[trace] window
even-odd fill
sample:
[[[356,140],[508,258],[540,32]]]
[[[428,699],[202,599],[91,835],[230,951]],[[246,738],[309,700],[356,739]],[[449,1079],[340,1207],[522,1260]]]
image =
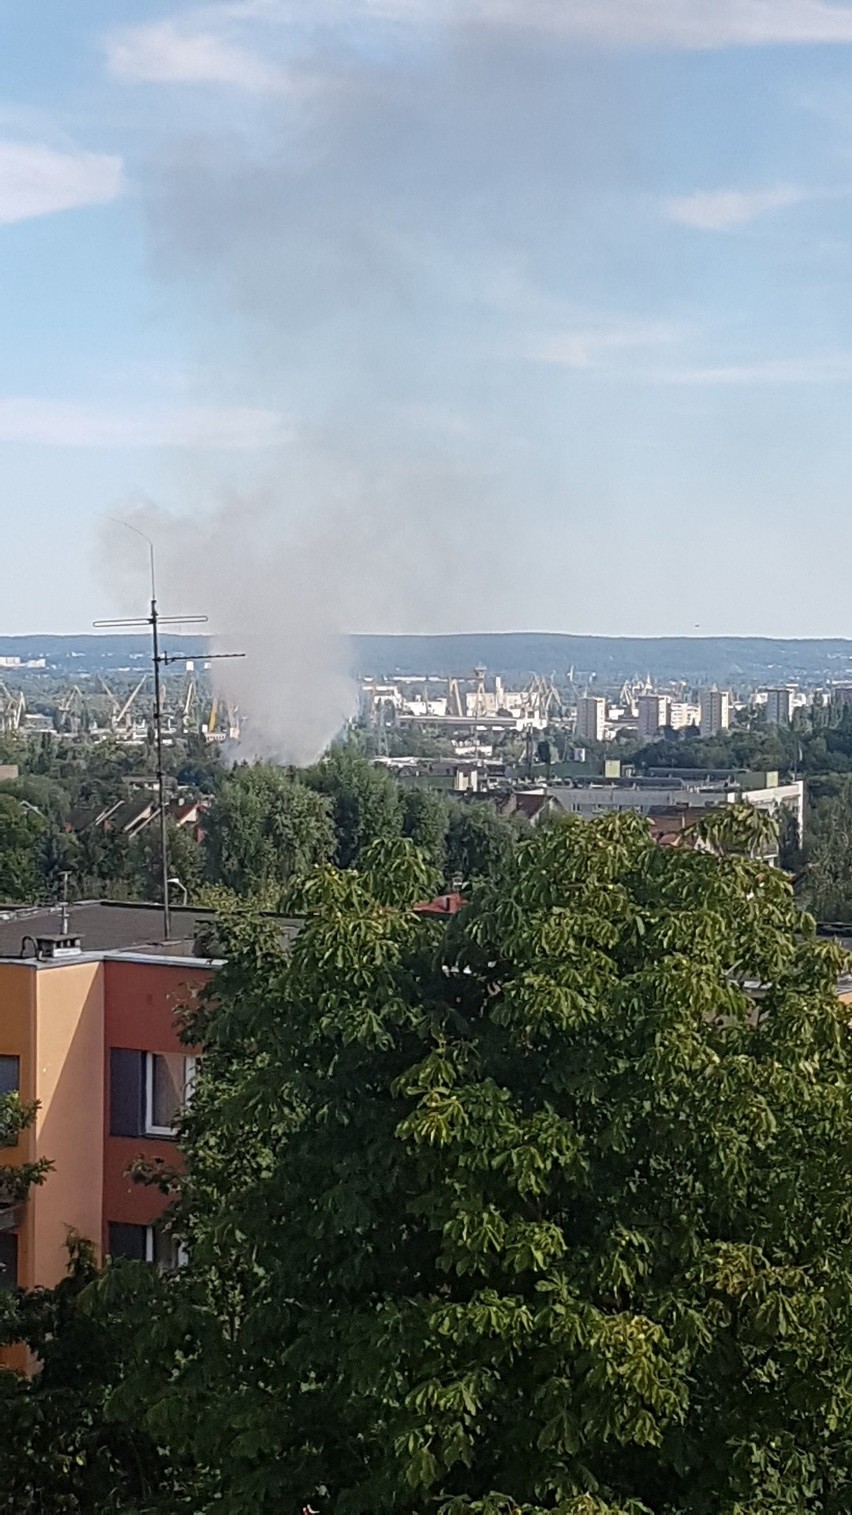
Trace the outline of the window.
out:
[[[147,1053],[146,1057],[145,1080],[145,1130],[147,1134],[172,1136],[177,1119],[185,1107],[190,1097],[195,1075],[196,1058],[178,1054]]]
[[[18,1240],[17,1235],[9,1231],[0,1232],[0,1291],[11,1290],[17,1287],[18,1275]]]
[[[159,1224],[143,1225],[120,1223],[109,1223],[109,1254],[114,1257],[151,1263],[161,1272],[171,1272],[187,1263],[186,1249],[176,1241],[165,1227]]]
[[[0,1055],[0,1097],[18,1093],[20,1084],[20,1058],[16,1055]],[[17,1134],[10,1134],[5,1140],[0,1137],[0,1148],[7,1148],[17,1146]]]
[[[108,1249],[111,1256],[133,1260],[144,1261],[146,1257],[146,1233],[149,1228],[141,1225],[110,1222],[108,1229]]]
[[[20,1058],[15,1055],[0,1055],[0,1096],[18,1093],[20,1084]]]

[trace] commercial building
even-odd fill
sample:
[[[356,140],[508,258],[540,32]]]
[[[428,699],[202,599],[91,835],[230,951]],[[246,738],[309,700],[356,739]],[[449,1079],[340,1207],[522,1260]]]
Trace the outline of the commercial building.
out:
[[[596,696],[583,696],[578,699],[575,731],[579,739],[601,742],[604,738],[606,721],[606,701],[604,697]]]
[[[594,781],[569,787],[551,786],[550,792],[558,798],[565,812],[587,819],[615,811],[633,811],[651,818],[688,813],[691,818],[738,802],[775,814],[782,806],[794,816],[801,836],[804,805],[804,785],[802,780],[781,784],[777,772],[743,774],[738,776],[690,775],[673,771],[668,774],[613,782]]]
[[[790,725],[792,709],[792,691],[788,688],[775,688],[766,691],[766,720],[769,725]]]
[[[668,700],[663,696],[652,694],[639,695],[637,702],[637,730],[639,738],[648,739],[653,739],[664,726],[668,725]]]
[[[180,1042],[179,1013],[203,989],[215,964],[201,945],[200,932],[210,913],[187,908],[173,909],[173,939],[164,942],[160,910],[152,906],[91,902],[69,906],[65,921],[57,910],[0,911],[0,1091],[39,1103],[35,1121],[2,1156],[12,1167],[47,1157],[54,1166],[43,1184],[30,1190],[26,1203],[15,1205],[0,1190],[0,1287],[54,1286],[66,1272],[68,1231],[76,1231],[93,1242],[98,1259],[109,1253],[169,1263],[170,1241],[158,1224],[166,1201],[155,1188],[135,1183],[128,1172],[137,1159],[175,1163],[174,1123],[192,1082],[195,1050]],[[282,932],[294,935],[297,923],[282,922]]]
[[[729,728],[730,718],[730,697],[728,693],[715,688],[700,691],[700,734],[702,738],[711,737]]]

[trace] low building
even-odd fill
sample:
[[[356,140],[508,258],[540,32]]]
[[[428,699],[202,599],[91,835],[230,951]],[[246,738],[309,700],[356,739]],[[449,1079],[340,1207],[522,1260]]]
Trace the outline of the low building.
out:
[[[32,1189],[24,1205],[0,1204],[0,1286],[53,1287],[65,1275],[67,1232],[76,1231],[93,1242],[98,1259],[109,1253],[168,1263],[170,1243],[158,1224],[166,1201],[155,1188],[134,1183],[128,1169],[140,1158],[174,1164],[176,1155],[173,1125],[192,1082],[194,1051],[178,1037],[179,1011],[203,990],[215,965],[200,946],[200,934],[213,913],[186,907],[172,909],[173,938],[164,941],[160,907],[95,901],[68,906],[66,920],[57,909],[6,910],[0,913],[0,1091],[39,1103],[35,1121],[2,1156],[12,1167],[47,1157],[54,1166],[43,1185]],[[281,922],[285,935],[295,935],[297,922]]]
[[[801,836],[804,807],[804,783],[800,780],[782,784],[776,771],[763,775],[753,774],[717,779],[709,777],[664,776],[612,782],[593,781],[564,788],[551,785],[550,792],[557,796],[566,812],[587,819],[610,812],[632,811],[649,816],[687,812],[693,815],[741,802],[775,814],[783,807],[793,814]]]

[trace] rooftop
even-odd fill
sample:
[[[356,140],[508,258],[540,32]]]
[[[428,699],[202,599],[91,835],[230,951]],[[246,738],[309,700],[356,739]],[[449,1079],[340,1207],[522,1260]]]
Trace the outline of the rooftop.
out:
[[[191,906],[171,906],[171,938],[165,939],[161,905],[94,900],[70,904],[67,908],[67,930],[63,922],[62,907],[28,907],[0,906],[0,959],[34,958],[34,943],[24,938],[77,937],[83,954],[99,954],[123,951],[178,958],[204,956],[196,948],[198,927],[215,919],[215,911]],[[294,936],[299,925],[295,921],[281,920],[287,937]]]

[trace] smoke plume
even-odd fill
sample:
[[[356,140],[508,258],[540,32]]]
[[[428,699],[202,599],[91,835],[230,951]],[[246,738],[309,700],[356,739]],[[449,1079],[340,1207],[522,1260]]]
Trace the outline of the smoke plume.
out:
[[[342,25],[301,40],[286,60],[295,86],[225,124],[212,118],[166,140],[144,181],[154,271],[189,321],[199,401],[258,406],[281,413],[284,440],[252,458],[246,477],[222,477],[210,459],[175,480],[175,510],[142,506],[128,517],[158,541],[164,611],[204,609],[221,644],[246,650],[246,660],[213,664],[218,687],[242,707],[250,751],[296,761],[312,759],[354,709],[346,634],[352,631],[482,630],[535,616],[537,582],[561,599],[572,564],[555,562],[548,523],[578,505],[564,467],[572,423],[561,384],[538,354],[543,342],[568,329],[572,365],[589,367],[602,336],[584,327],[565,287],[586,276],[599,226],[577,210],[584,198],[607,216],[600,192],[624,173],[632,131],[608,103],[620,93],[617,61],[575,57],[564,44],[506,27],[469,29],[449,22],[410,32],[364,22],[352,32]]]

